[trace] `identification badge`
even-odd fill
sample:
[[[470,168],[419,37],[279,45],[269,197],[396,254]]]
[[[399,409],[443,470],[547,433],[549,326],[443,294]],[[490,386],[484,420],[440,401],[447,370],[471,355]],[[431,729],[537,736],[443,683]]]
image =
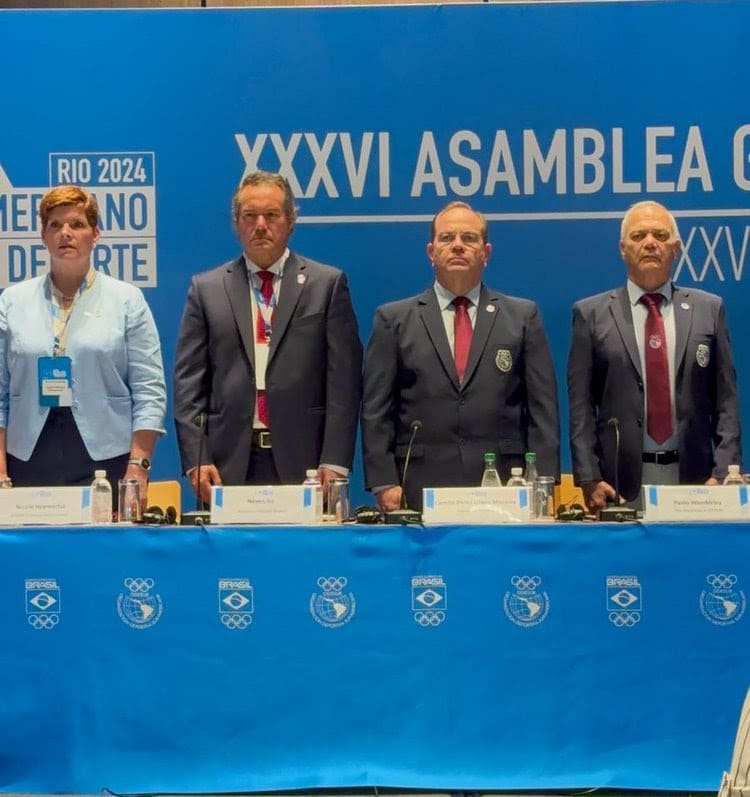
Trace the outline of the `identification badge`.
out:
[[[57,407],[72,407],[72,362],[69,356],[55,356],[53,357],[39,357],[38,364],[39,399],[40,406]]]

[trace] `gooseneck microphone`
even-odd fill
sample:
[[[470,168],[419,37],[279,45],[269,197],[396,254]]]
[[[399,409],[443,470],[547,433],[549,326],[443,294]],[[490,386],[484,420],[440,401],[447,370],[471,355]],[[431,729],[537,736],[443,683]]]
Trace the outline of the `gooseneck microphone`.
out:
[[[205,508],[201,496],[200,489],[200,485],[203,461],[204,434],[205,432],[205,412],[200,412],[195,421],[198,426],[200,434],[199,443],[197,473],[197,479],[198,489],[196,493],[196,502],[195,511],[198,512]]]
[[[410,425],[411,434],[407,449],[400,483],[401,491],[401,508],[393,511],[384,513],[384,522],[387,524],[422,524],[422,516],[420,512],[416,510],[409,509],[406,494],[406,479],[413,446],[417,433],[422,427],[422,422],[414,419]]]
[[[422,428],[422,424],[420,420],[413,420],[410,427],[411,434],[407,449],[403,471],[400,485],[402,490],[401,499],[402,509],[408,509],[405,486],[407,473],[412,451],[414,441],[418,431]]]
[[[206,413],[202,410],[193,420],[194,424],[198,426],[200,435],[199,440],[197,471],[197,478],[196,505],[195,511],[183,513],[180,519],[180,525],[197,525],[202,526],[210,523],[210,511],[203,508],[204,504],[201,498],[200,487],[200,482],[203,464],[205,427],[206,425]]]
[[[614,505],[600,509],[598,513],[598,520],[603,521],[615,522],[634,521],[637,519],[637,514],[635,509],[621,505],[621,498],[619,480],[620,442],[620,430],[619,421],[617,417],[612,417],[607,420],[607,425],[614,429],[615,439],[614,476],[614,486],[615,492]]]

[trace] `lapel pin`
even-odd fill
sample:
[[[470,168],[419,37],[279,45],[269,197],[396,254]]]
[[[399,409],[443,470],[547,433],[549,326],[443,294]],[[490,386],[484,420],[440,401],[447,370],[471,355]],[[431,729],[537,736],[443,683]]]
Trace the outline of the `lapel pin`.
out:
[[[490,313],[494,313],[496,309],[494,305],[492,304],[488,304],[486,307],[486,311]]]
[[[306,280],[306,276],[303,274],[298,274],[297,277],[297,283],[300,285],[304,284]]]
[[[681,302],[681,307],[683,310],[687,310],[691,308],[690,307],[689,303],[685,302],[683,302],[682,304]]]

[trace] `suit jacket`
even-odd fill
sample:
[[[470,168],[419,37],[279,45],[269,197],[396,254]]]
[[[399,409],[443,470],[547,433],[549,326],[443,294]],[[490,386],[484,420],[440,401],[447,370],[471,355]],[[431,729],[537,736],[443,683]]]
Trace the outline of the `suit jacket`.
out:
[[[525,451],[536,451],[539,474],[559,476],[559,422],[556,381],[552,358],[537,306],[531,301],[510,297],[482,286],[464,383],[460,386],[437,299],[432,286],[421,295],[379,307],[376,313],[373,330],[366,353],[362,421],[365,478],[367,488],[399,484],[413,420],[421,420],[422,428],[415,439],[406,480],[407,499],[410,507],[422,507],[422,487],[480,485],[486,452],[495,452],[502,477],[507,478],[511,466],[522,464]]]
[[[612,417],[619,419],[621,443],[619,469],[620,493],[628,500],[634,499],[640,490],[645,416],[645,392],[628,291],[623,287],[579,301],[573,308],[573,329],[568,365],[568,378],[571,448],[575,483],[604,480],[614,485],[615,455],[615,433],[607,422]],[[681,483],[703,483],[712,475],[721,480],[726,475],[727,465],[741,462],[740,424],[736,380],[724,307],[720,297],[698,290],[673,286],[675,333],[675,378],[674,393]]]
[[[77,428],[92,460],[103,460],[129,453],[133,430],[154,430],[163,435],[167,400],[159,337],[152,314],[140,289],[99,272],[92,286],[78,297],[69,320],[65,355],[71,358],[73,403],[71,409]],[[53,342],[52,299],[47,275],[9,286],[0,296],[0,427],[5,427],[7,451],[21,460],[29,461],[49,413],[49,408],[39,404],[38,357],[51,355]]]
[[[346,277],[340,270],[291,253],[285,264],[274,319],[266,373],[266,392],[275,466],[283,483],[302,483],[307,469],[323,464],[351,467],[361,395],[362,349]],[[177,343],[175,369],[175,419],[183,472],[197,465],[203,436],[203,462],[216,464],[225,484],[245,484],[250,452],[256,392],[254,362],[254,339],[249,282],[244,258],[239,258],[192,278]],[[198,418],[206,413],[203,435]]]

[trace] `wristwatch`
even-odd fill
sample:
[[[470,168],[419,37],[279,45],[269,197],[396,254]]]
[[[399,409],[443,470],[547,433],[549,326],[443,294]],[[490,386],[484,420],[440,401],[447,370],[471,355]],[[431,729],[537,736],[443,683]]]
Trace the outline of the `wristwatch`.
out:
[[[151,467],[151,460],[147,458],[130,458],[128,461],[128,465],[135,465],[140,467],[146,471],[149,471]]]

